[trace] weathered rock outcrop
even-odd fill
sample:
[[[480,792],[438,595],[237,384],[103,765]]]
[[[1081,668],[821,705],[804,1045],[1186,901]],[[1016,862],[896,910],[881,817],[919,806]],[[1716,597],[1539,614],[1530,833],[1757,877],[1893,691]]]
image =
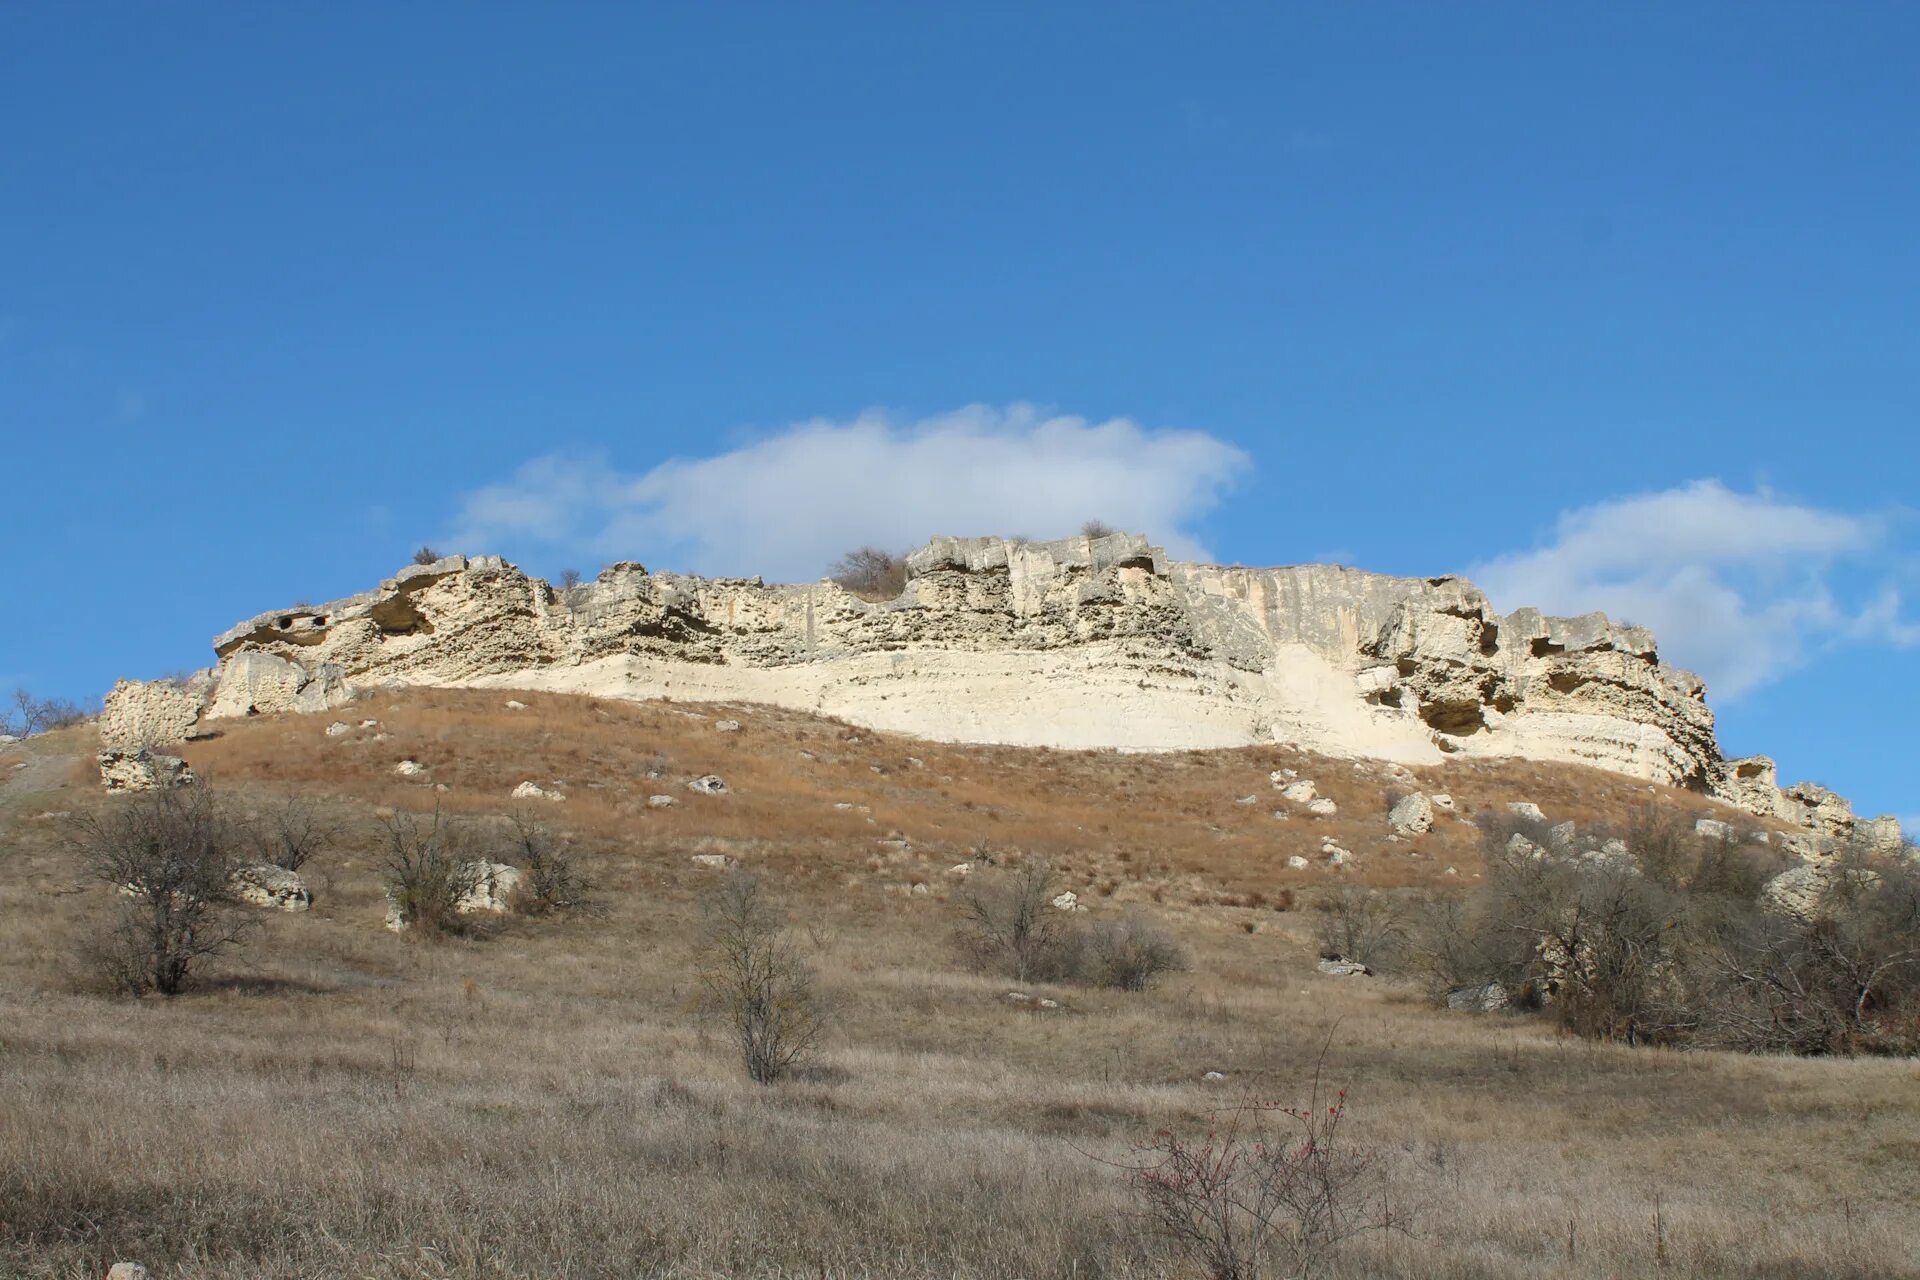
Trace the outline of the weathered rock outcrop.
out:
[[[378,684],[479,685],[625,697],[763,701],[941,740],[1151,750],[1287,742],[1325,753],[1432,764],[1450,753],[1577,762],[1686,787],[1832,834],[1842,825],[1831,803],[1784,799],[1768,762],[1723,760],[1700,680],[1660,663],[1652,634],[1593,614],[1567,620],[1526,609],[1501,617],[1474,585],[1458,577],[1398,578],[1327,565],[1256,569],[1177,562],[1135,535],[1039,543],[939,537],[909,557],[908,585],[896,600],[869,603],[831,583],[779,586],[752,579],[700,579],[618,562],[591,583],[561,591],[495,557],[451,557],[405,569],[371,593],[259,615],[216,637],[218,675],[189,687],[202,718],[333,707]],[[106,723],[181,728],[178,695],[124,682],[109,699]]]

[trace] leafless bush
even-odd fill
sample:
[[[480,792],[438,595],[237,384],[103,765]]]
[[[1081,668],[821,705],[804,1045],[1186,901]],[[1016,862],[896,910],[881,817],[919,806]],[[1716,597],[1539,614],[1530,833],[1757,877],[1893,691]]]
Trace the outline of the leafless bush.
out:
[[[1216,1114],[1205,1137],[1189,1138],[1165,1129],[1137,1147],[1126,1169],[1129,1186],[1149,1222],[1179,1252],[1195,1260],[1212,1280],[1253,1280],[1270,1275],[1301,1277],[1326,1274],[1347,1242],[1365,1234],[1408,1229],[1389,1199],[1386,1161],[1382,1149],[1348,1136],[1345,1090],[1324,1105],[1316,1085],[1306,1107],[1294,1107],[1250,1099]]]
[[[582,576],[579,570],[571,568],[565,568],[560,571],[560,582],[563,590],[569,591],[581,584]]]
[[[1130,915],[1100,920],[1088,929],[1084,948],[1086,977],[1098,985],[1133,992],[1144,991],[1163,976],[1184,971],[1189,965],[1185,949],[1159,925],[1139,915]]]
[[[830,571],[829,578],[853,594],[873,600],[892,599],[904,590],[907,579],[906,557],[870,546],[864,546],[851,551],[839,559]]]
[[[25,688],[15,688],[6,711],[0,711],[0,732],[15,737],[26,737],[36,733],[65,728],[83,721],[88,717],[86,711],[73,701],[56,698],[37,698]]]
[[[254,814],[250,826],[252,841],[259,861],[297,872],[332,845],[340,833],[337,825],[323,817],[311,801],[294,792],[289,792]]]
[[[509,815],[511,848],[504,860],[518,865],[523,873],[516,892],[515,908],[523,914],[535,917],[591,910],[592,881],[576,867],[573,847],[523,811]]]
[[[1113,535],[1116,531],[1114,527],[1099,519],[1089,519],[1082,524],[1080,532],[1083,536],[1090,539],[1098,539]]]
[[[431,564],[443,558],[442,553],[428,545],[423,544],[413,553],[413,563],[417,565]]]
[[[1322,956],[1354,960],[1372,969],[1397,961],[1407,933],[1407,910],[1403,901],[1389,894],[1348,884],[1313,904],[1319,913],[1319,943]]]
[[[1035,858],[1009,870],[981,871],[965,879],[956,898],[961,917],[960,943],[975,964],[1021,981],[1058,979],[1071,976],[1080,954],[1070,916],[1052,905],[1063,889],[1058,876],[1049,862]]]
[[[95,943],[95,957],[113,985],[134,994],[175,995],[188,985],[195,965],[240,942],[249,920],[235,909],[228,886],[238,865],[236,832],[206,786],[198,784],[141,794],[101,814],[81,818],[76,829],[76,845],[92,875],[118,890],[117,916],[106,936]]]
[[[468,832],[436,809],[428,820],[402,810],[380,820],[382,839],[377,861],[391,907],[402,924],[424,936],[462,932],[468,927],[457,907],[479,884],[483,872],[470,854]]]
[[[723,1018],[736,1042],[749,1077],[757,1083],[771,1084],[798,1066],[813,1052],[826,1026],[829,1011],[818,991],[813,969],[790,938],[784,917],[752,875],[738,871],[730,872],[704,905],[704,922],[696,954],[698,973],[712,1009]]]

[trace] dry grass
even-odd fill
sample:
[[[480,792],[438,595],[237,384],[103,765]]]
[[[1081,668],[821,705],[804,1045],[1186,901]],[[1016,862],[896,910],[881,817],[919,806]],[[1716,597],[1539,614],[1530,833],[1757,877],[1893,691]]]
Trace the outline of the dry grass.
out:
[[[1351,1088],[1356,1127],[1394,1146],[1403,1193],[1425,1202],[1417,1240],[1379,1240],[1343,1263],[1351,1276],[1887,1276],[1920,1274],[1920,1069],[1914,1062],[1776,1060],[1591,1046],[1524,1019],[1441,1014],[1389,984],[1314,973],[1310,918],[1229,903],[1329,883],[1334,872],[1283,870],[1326,829],[1361,854],[1357,874],[1376,883],[1441,883],[1444,865],[1475,868],[1471,829],[1446,825],[1413,856],[1382,839],[1387,778],[1273,749],[1162,757],[939,747],[758,708],[639,706],[520,695],[529,711],[500,710],[505,694],[419,692],[360,703],[390,737],[324,737],[324,718],[249,720],[186,753],[238,799],[299,788],[358,826],[346,846],[308,868],[315,911],[267,919],[246,958],[179,1000],[122,1001],[87,992],[71,962],[102,902],[61,846],[62,821],[34,815],[106,804],[86,780],[84,729],[34,741],[26,771],[0,758],[0,1276],[76,1277],[137,1257],[162,1277],[1161,1276],[1170,1266],[1127,1213],[1121,1177],[1104,1164],[1162,1125],[1191,1126],[1244,1092],[1297,1097],[1330,1033],[1325,1076]],[[593,921],[509,923],[482,938],[422,946],[384,932],[367,822],[382,804],[497,814],[523,779],[565,784],[552,816],[580,840],[608,911]],[[1094,903],[1140,902],[1192,947],[1194,968],[1146,994],[1043,988],[1060,1011],[1013,1005],[1006,983],[963,972],[951,950],[945,867],[982,842],[1049,855],[1084,879]],[[688,954],[708,873],[687,857],[713,841],[744,858],[795,904],[812,961],[843,1007],[817,1069],[767,1089],[741,1077],[723,1028],[701,1022]],[[1589,822],[1648,796],[1644,785],[1581,770],[1459,765],[1422,778],[1472,811],[1520,798]],[[1297,767],[1342,804],[1338,819],[1274,821],[1269,769]],[[724,775],[735,794],[703,798],[680,784],[707,771]],[[390,772],[407,755],[430,766],[423,783]],[[651,793],[676,794],[674,809],[647,810]]]

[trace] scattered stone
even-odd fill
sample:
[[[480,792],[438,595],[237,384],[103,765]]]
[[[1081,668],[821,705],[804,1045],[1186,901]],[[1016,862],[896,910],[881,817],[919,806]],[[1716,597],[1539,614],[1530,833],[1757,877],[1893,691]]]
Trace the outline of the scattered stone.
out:
[[[1273,770],[1269,775],[1269,781],[1276,786],[1281,786],[1285,783],[1297,777],[1297,771],[1290,769]]]
[[[341,721],[336,721],[326,725],[325,734],[330,737],[335,737],[343,735],[351,731],[351,726]]]
[[[1045,1010],[1054,1010],[1060,1007],[1059,1003],[1051,998],[1042,997],[1035,1001],[1036,1007]]]
[[[1345,865],[1352,860],[1352,854],[1346,849],[1336,846],[1328,851],[1328,860],[1329,864],[1336,867]]]
[[[291,912],[302,912],[310,909],[312,900],[309,888],[298,874],[270,863],[241,867],[232,876],[230,887],[235,897],[248,904]]]
[[[1246,806],[1255,804],[1258,799],[1258,795],[1250,794],[1236,800],[1234,803],[1240,806]]]
[[[727,785],[719,775],[710,774],[691,780],[686,784],[689,789],[702,794],[713,795],[721,795],[729,793]]]
[[[404,776],[417,776],[427,772],[427,767],[415,760],[409,758],[398,762],[394,769],[395,773]]]
[[[1315,798],[1316,791],[1315,782],[1304,779],[1289,783],[1281,791],[1283,799],[1296,804],[1306,804]]]
[[[916,757],[909,756],[905,759],[909,766],[915,768],[925,768],[924,761]]]
[[[531,781],[522,781],[510,794],[511,799],[537,799],[558,802],[566,800],[565,795],[556,789],[542,787]]]
[[[1544,850],[1522,834],[1515,832],[1510,837],[1505,849],[1512,856],[1534,859],[1538,859],[1544,856]]]
[[[1393,805],[1388,814],[1388,822],[1395,834],[1405,836],[1417,836],[1431,829],[1433,822],[1433,810],[1429,797],[1417,792],[1403,797]]]
[[[1053,898],[1051,904],[1056,909],[1069,912],[1086,910],[1079,902],[1077,894],[1070,890],[1062,893]]]
[[[710,869],[725,870],[735,865],[735,860],[730,855],[715,853],[693,854],[691,860],[695,865]]]
[[[1457,868],[1451,865],[1446,867],[1443,874],[1450,876],[1458,876]]]
[[[738,732],[742,726],[738,720],[717,720],[714,725],[715,730],[719,732]]]
[[[1210,1070],[1203,1073],[1201,1079],[1206,1082],[1213,1083],[1222,1081],[1227,1078],[1225,1074],[1216,1070]]]
[[[1337,803],[1330,798],[1323,797],[1312,800],[1307,806],[1308,812],[1316,816],[1332,816],[1337,813]]]
[[[1695,833],[1706,838],[1720,840],[1731,840],[1734,835],[1734,828],[1724,821],[1704,817],[1697,820],[1694,826]]]
[[[974,868],[971,862],[956,864],[948,869],[947,874],[951,876],[966,876],[971,874]]]
[[[1429,797],[1430,803],[1434,808],[1447,811],[1451,811],[1456,807],[1452,795],[1445,793],[1436,793]]]
[[[1577,834],[1577,826],[1573,821],[1569,820],[1550,827],[1548,835],[1551,846],[1557,849],[1565,849],[1571,846]]]
[[[107,1273],[106,1280],[149,1280],[149,1270],[142,1265],[132,1262],[116,1262]]]
[[[143,748],[131,750],[111,748],[99,752],[96,758],[103,784],[108,792],[134,792],[166,789],[193,783],[194,775],[181,758]]]
[[[1300,855],[1292,855],[1287,858],[1286,865],[1291,869],[1297,870],[1306,868],[1310,866],[1309,860],[1305,857]]]
[[[1032,999],[1027,993],[1015,991],[1007,993],[1006,997],[1009,1002],[1028,1003]]]
[[[913,896],[924,896],[930,894],[930,887],[924,882],[916,882],[911,886],[910,893]]]
[[[516,711],[527,709],[527,704],[518,700],[508,700],[504,705],[505,709]]]
[[[1363,964],[1337,956],[1320,959],[1316,966],[1319,972],[1333,976],[1366,976],[1371,974],[1370,969]]]
[[[1509,812],[1515,815],[1540,821],[1545,821],[1545,815],[1537,804],[1529,802],[1511,802],[1506,805]]]

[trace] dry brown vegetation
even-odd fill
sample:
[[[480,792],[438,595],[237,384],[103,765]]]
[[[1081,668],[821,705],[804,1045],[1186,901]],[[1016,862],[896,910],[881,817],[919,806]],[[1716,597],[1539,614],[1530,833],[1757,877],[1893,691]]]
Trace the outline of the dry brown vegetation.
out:
[[[1803,1060],[1591,1044],[1527,1017],[1439,1012],[1408,985],[1315,973],[1319,912],[1302,910],[1346,880],[1317,863],[1319,836],[1330,833],[1357,854],[1352,883],[1448,886],[1483,870],[1471,816],[1521,798],[1584,824],[1621,823],[1648,786],[1580,768],[1484,763],[1422,772],[1417,785],[1454,794],[1460,812],[1414,846],[1385,842],[1383,772],[1275,748],[1155,757],[939,746],[762,708],[627,704],[485,691],[417,691],[356,704],[379,728],[326,738],[323,717],[250,719],[184,749],[192,766],[238,800],[302,795],[340,835],[302,870],[316,896],[310,914],[261,913],[248,946],[176,999],[118,999],[91,988],[75,959],[109,898],[68,848],[69,818],[120,803],[95,794],[86,728],[44,734],[0,756],[0,1275],[74,1278],[135,1257],[161,1277],[1164,1276],[1189,1265],[1140,1219],[1122,1167],[1160,1130],[1193,1135],[1246,1096],[1303,1103],[1324,1042],[1324,1081],[1348,1089],[1348,1132],[1387,1152],[1395,1205],[1418,1207],[1411,1231],[1355,1240],[1334,1273],[1353,1277],[1892,1276],[1920,1274],[1920,1068],[1911,1060]],[[467,816],[503,827],[512,787],[530,779],[565,791],[551,811],[602,908],[597,915],[512,920],[473,935],[428,944],[384,931],[377,818],[382,809]],[[1136,910],[1181,940],[1191,965],[1145,992],[1025,984],[1060,1007],[1007,1000],[1011,984],[962,962],[950,867],[972,857],[1049,859],[1099,917]],[[703,850],[730,853],[780,893],[804,957],[836,1011],[811,1064],[764,1088],[747,1079],[726,1027],[704,1018],[692,955],[715,874],[690,863]],[[1267,771],[1296,768],[1341,804],[1334,819],[1284,818]],[[714,771],[732,794],[697,796],[683,781]],[[1654,800],[1704,809],[1696,797],[1656,790]],[[418,779],[392,773],[409,756],[429,766]]]

